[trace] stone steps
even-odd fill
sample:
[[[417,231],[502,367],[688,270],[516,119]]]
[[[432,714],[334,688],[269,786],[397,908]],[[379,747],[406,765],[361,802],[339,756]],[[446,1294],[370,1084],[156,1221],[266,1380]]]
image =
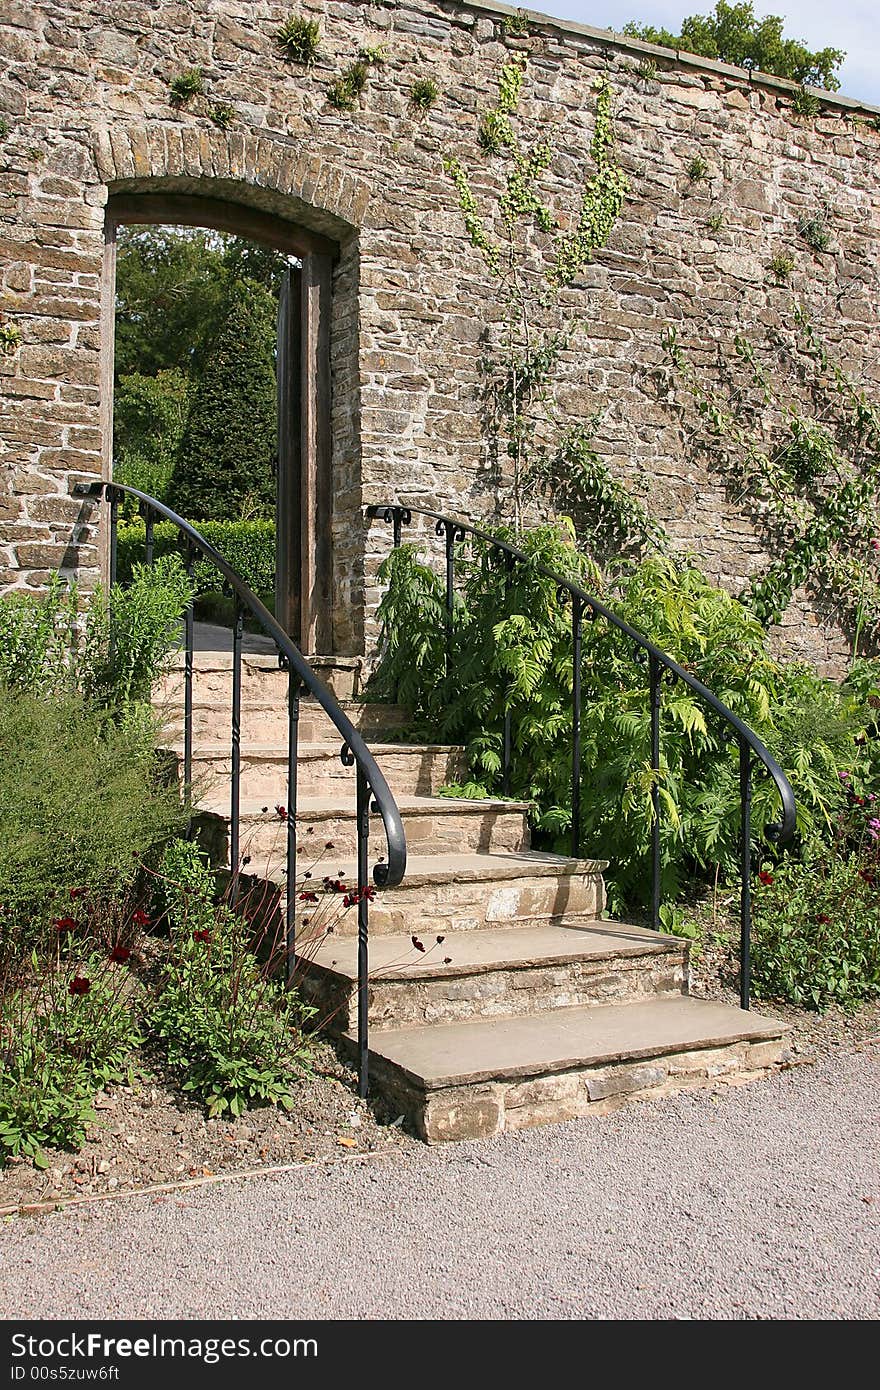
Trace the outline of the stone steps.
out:
[[[604,908],[603,861],[577,860],[533,851],[507,852],[420,855],[409,856],[404,882],[389,892],[378,891],[370,905],[369,928],[371,937],[386,935],[411,936],[473,931],[483,927],[515,926],[596,918]],[[338,857],[328,859],[325,871],[314,874],[317,887],[325,873],[349,887],[356,885],[355,864]],[[357,934],[356,912],[340,916],[334,932],[340,938]]]
[[[658,1098],[680,1090],[759,1077],[787,1058],[787,1024],[727,1006],[683,995],[585,1007],[563,1008],[521,1016],[378,1030],[371,1035],[370,1070],[374,1084],[398,1112],[407,1115],[427,1142],[487,1138],[507,1130],[605,1112],[628,1100]],[[355,1047],[354,1034],[345,1035],[350,1046]]]
[[[463,749],[444,745],[381,744],[371,740],[369,746],[395,796],[434,796],[444,786],[460,777],[464,767]],[[241,799],[271,806],[286,802],[288,759],[287,745],[247,743],[241,750]],[[341,763],[340,744],[300,742],[298,761],[298,792],[302,797],[339,795],[348,799],[354,795],[354,771]],[[199,802],[215,800],[219,795],[227,796],[231,770],[231,752],[228,745],[194,744],[193,761],[194,792]],[[182,761],[182,746],[172,744],[171,751]]]
[[[263,695],[242,704],[241,733],[243,745],[286,747],[288,736],[287,689],[278,696],[270,698]],[[407,714],[403,707],[357,701],[339,701],[343,712],[368,743],[383,742],[405,727]],[[217,744],[219,735],[225,731],[231,740],[231,699],[221,699],[215,694],[206,697],[196,684],[194,688],[193,723],[194,743]],[[303,744],[325,744],[338,750],[342,744],[341,736],[318,702],[312,699],[301,699],[297,739]],[[177,745],[182,744],[184,725],[183,703],[176,699],[157,707],[165,738]]]
[[[528,804],[499,801],[464,801],[454,798],[412,796],[397,798],[410,854],[525,850],[529,848]],[[297,847],[300,872],[317,862],[328,863],[327,856],[356,856],[355,802],[329,796],[299,798],[297,808]],[[287,847],[287,826],[271,805],[248,801],[240,806],[240,854],[250,856],[249,873],[275,879],[285,870]],[[197,825],[199,839],[217,866],[229,867],[229,813],[227,796],[225,805],[214,799],[201,799]],[[382,840],[381,824],[373,817],[374,846]]]
[[[570,923],[483,929],[445,934],[441,942],[427,933],[420,938],[424,953],[415,948],[409,935],[376,936],[370,949],[369,1021],[374,1030],[531,1014],[560,1008],[683,993],[688,985],[688,946],[684,941],[623,923],[594,920],[583,926]],[[299,987],[331,1029],[338,1032],[356,1029],[357,941],[332,934],[304,946],[296,968]]]
[[[279,667],[274,643],[247,635],[241,664],[243,708],[253,699],[273,700],[286,707],[289,674]],[[195,650],[193,657],[193,685],[202,699],[216,698],[228,703],[230,699],[233,659],[230,650]],[[307,659],[311,668],[341,702],[358,699],[364,687],[364,658],[328,657],[313,656]],[[167,673],[155,684],[152,701],[159,707],[172,703],[183,704],[185,660],[181,653],[170,661]]]

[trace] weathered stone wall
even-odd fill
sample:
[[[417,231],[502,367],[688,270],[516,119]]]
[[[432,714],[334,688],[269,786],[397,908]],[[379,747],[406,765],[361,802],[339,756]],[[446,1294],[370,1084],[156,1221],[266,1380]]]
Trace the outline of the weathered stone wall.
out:
[[[448,151],[493,175],[476,142],[479,114],[493,98],[498,71],[510,47],[531,54],[520,124],[527,139],[552,115],[558,152],[546,184],[553,205],[575,213],[592,130],[594,78],[606,72],[616,95],[618,148],[632,187],[609,246],[577,282],[583,331],[566,359],[565,408],[575,417],[603,412],[596,443],[618,476],[648,479],[650,505],[680,548],[695,550],[710,573],[733,590],[766,561],[760,536],[717,472],[689,447],[681,418],[658,398],[651,373],[663,362],[662,330],[673,322],[707,372],[735,332],[785,319],[793,294],[805,302],[823,334],[868,386],[880,381],[877,316],[880,134],[852,102],[830,99],[818,120],[794,117],[790,83],[655,50],[656,78],[638,70],[644,46],[559,21],[536,20],[528,39],[506,39],[501,7],[483,3],[325,3],[303,0],[292,8],[321,19],[322,57],[308,72],[282,61],[272,37],[292,6],[261,0],[53,0],[0,0],[0,112],[10,127],[0,143],[0,309],[22,335],[17,350],[2,359],[0,586],[39,586],[56,566],[92,583],[98,571],[97,514],[70,494],[73,482],[101,472],[110,410],[100,371],[110,312],[101,312],[104,207],[110,191],[155,188],[186,189],[266,208],[335,236],[342,246],[334,313],[335,641],[339,651],[357,651],[363,644],[363,615],[376,605],[375,567],[388,532],[377,526],[364,544],[358,505],[392,497],[473,514],[494,506],[479,413],[479,333],[498,314],[496,291],[466,237],[441,157]],[[779,638],[784,648],[833,664],[845,643],[812,594],[799,594]],[[388,49],[356,112],[338,113],[326,101],[327,84],[367,43]],[[200,65],[209,97],[236,108],[231,131],[168,104],[168,84],[176,73]],[[797,219],[825,201],[832,207],[830,251],[816,257],[796,238]],[[409,107],[409,86],[418,76],[433,76],[441,91],[434,108],[419,118]],[[771,257],[788,248],[796,263],[789,285],[775,286],[766,270]],[[706,160],[709,177],[695,184],[686,172],[695,154]]]

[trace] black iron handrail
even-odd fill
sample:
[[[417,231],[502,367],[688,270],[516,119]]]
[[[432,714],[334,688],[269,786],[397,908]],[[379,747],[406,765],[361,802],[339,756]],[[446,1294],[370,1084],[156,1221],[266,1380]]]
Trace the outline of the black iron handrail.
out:
[[[288,980],[292,977],[296,958],[297,752],[300,697],[305,690],[317,700],[343,740],[340,757],[345,766],[355,768],[356,795],[358,950],[358,1033],[360,1094],[366,1096],[368,1080],[368,932],[369,822],[371,809],[378,811],[384,827],[387,854],[372,867],[372,880],[382,889],[400,884],[406,870],[406,842],[400,811],[383,774],[361,736],[330,691],[274,617],[224,557],[203,535],[165,504],[138,489],[115,482],[98,481],[77,485],[76,496],[106,497],[110,515],[109,575],[111,586],[116,580],[118,508],[123,495],[136,499],[145,524],[145,557],[148,564],[154,563],[154,522],[157,516],[173,523],[185,545],[187,573],[192,577],[197,556],[208,560],[221,574],[232,593],[235,607],[233,633],[230,839],[233,902],[238,899],[239,861],[242,658],[243,618],[246,610],[275,644],[280,665],[288,671],[288,792],[285,816],[287,830],[285,951]],[[184,789],[188,799],[192,789],[194,620],[192,600],[185,613],[184,664]]]
[[[655,774],[652,789],[652,872],[651,923],[658,930],[660,921],[660,823],[661,801],[659,793],[661,690],[664,671],[683,682],[725,720],[737,738],[739,753],[741,832],[740,839],[741,876],[740,909],[740,996],[742,1009],[749,1009],[751,985],[751,813],[752,773],[756,762],[762,764],[775,784],[782,810],[779,821],[767,827],[765,833],[782,846],[792,839],[796,826],[796,805],[793,789],[783,770],[758,736],[712,691],[654,643],[576,583],[550,571],[517,548],[467,522],[434,511],[401,504],[368,505],[366,516],[392,524],[394,548],[401,544],[403,526],[410,526],[414,514],[434,522],[436,535],[445,539],[446,583],[446,672],[450,675],[453,653],[452,649],[455,545],[470,535],[500,552],[510,570],[522,563],[556,584],[558,594],[572,604],[572,856],[578,857],[581,842],[580,773],[581,751],[581,651],[583,618],[601,616],[646,654],[649,668],[649,696],[651,719],[651,766]],[[502,760],[503,791],[508,793],[512,748],[509,710],[504,717]]]

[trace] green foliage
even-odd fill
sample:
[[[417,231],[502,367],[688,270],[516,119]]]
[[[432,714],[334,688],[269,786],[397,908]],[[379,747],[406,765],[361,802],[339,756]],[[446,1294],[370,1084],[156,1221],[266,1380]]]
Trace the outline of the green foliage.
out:
[[[230,129],[234,122],[236,113],[234,107],[228,103],[218,102],[212,104],[209,113],[209,118],[215,126],[224,131]]]
[[[769,329],[764,339],[734,336],[735,361],[724,361],[720,387],[709,386],[707,372],[695,369],[671,328],[665,335],[672,380],[681,380],[692,396],[699,420],[694,437],[728,475],[732,492],[747,503],[774,560],[765,572],[755,575],[742,599],[766,623],[779,621],[798,586],[811,582],[826,597],[832,593],[852,627],[854,653],[863,635],[875,644],[880,634],[880,590],[877,498],[880,485],[880,410],[834,358],[802,308],[797,307],[791,323]]]
[[[648,82],[657,80],[658,74],[658,70],[656,62],[646,57],[641,59],[635,68],[637,75],[644,81]]]
[[[369,77],[369,67],[366,61],[358,60],[347,68],[327,89],[328,102],[338,110],[351,110],[355,108],[359,97],[366,87]]]
[[[689,162],[686,171],[688,179],[692,182],[698,182],[703,181],[708,177],[709,167],[707,161],[700,155],[695,155]]]
[[[877,830],[868,828],[856,845],[840,843],[830,850],[825,841],[806,845],[801,859],[788,859],[778,864],[768,862],[755,885],[753,896],[753,977],[757,998],[782,998],[798,1006],[823,1010],[833,1004],[850,1009],[865,1000],[880,996],[880,868],[876,846]]]
[[[783,36],[783,17],[770,15],[757,19],[753,3],[729,3],[719,0],[710,15],[693,15],[683,20],[679,34],[649,24],[627,23],[622,32],[644,41],[696,54],[750,69],[755,69],[797,82],[837,90],[840,85],[836,73],[845,56],[842,51],[828,47],[813,52],[801,41]]]
[[[204,94],[204,86],[201,68],[194,68],[185,71],[173,78],[169,85],[169,99],[172,105],[179,108],[187,106],[193,98]]]
[[[718,233],[722,228],[724,224],[724,219],[723,214],[717,212],[710,215],[707,219],[706,225],[709,230],[714,233]]]
[[[189,377],[178,368],[161,370],[155,376],[136,373],[121,377],[117,382],[114,401],[114,480],[137,488],[168,503],[171,479],[188,415],[191,385]],[[136,510],[134,502],[127,499],[123,503],[123,510],[131,514]]]
[[[528,16],[524,11],[517,11],[517,13],[505,15],[502,22],[503,31],[506,37],[527,37],[530,31]]]
[[[461,547],[456,560],[461,583],[453,613],[452,678],[445,679],[445,592],[442,580],[406,546],[388,558],[381,572],[389,587],[380,607],[386,648],[376,687],[382,698],[397,698],[412,710],[416,727],[431,729],[434,739],[466,743],[473,782],[495,793],[500,787],[503,716],[510,712],[512,735],[511,795],[536,803],[534,821],[546,844],[567,850],[571,819],[571,614],[557,596],[556,582],[520,565],[507,577],[481,543]],[[661,840],[664,896],[673,897],[689,874],[733,873],[737,862],[739,802],[737,750],[724,723],[680,682],[664,686],[660,768],[650,768],[648,674],[616,630],[598,621],[586,624],[583,639],[582,779],[583,853],[612,860],[608,888],[615,908],[645,902],[650,878],[651,789],[657,783],[663,812]],[[581,583],[710,688],[767,743],[793,781],[803,835],[825,833],[843,804],[839,770],[857,763],[864,734],[874,717],[863,696],[821,680],[805,667],[782,667],[769,657],[764,630],[752,615],[693,568],[656,555],[605,580],[573,546],[571,533],[543,526],[518,537],[517,545],[545,568]],[[753,827],[759,839],[780,812],[770,780],[758,778],[755,785]]]
[[[276,385],[274,357],[275,305],[270,293],[254,282],[238,283],[230,294],[227,316],[215,339],[194,393],[171,484],[177,510],[188,517],[202,519],[252,518],[272,514],[275,496],[274,465],[277,453]]]
[[[151,686],[171,652],[179,645],[181,616],[193,593],[179,556],[168,555],[152,567],[133,564],[128,589],[114,586],[108,599],[100,588],[90,596],[87,607],[81,609],[78,591],[54,575],[41,596],[12,592],[0,598],[0,684],[10,690],[42,697],[75,695],[115,711],[130,702],[146,700]]]
[[[10,128],[8,120],[4,117],[0,117],[0,140],[5,139],[9,132]]]
[[[792,107],[794,114],[810,118],[814,118],[821,114],[822,108],[821,100],[802,86],[793,98]]]
[[[412,109],[419,112],[426,112],[434,106],[440,95],[440,88],[433,78],[421,78],[414,80],[409,89],[409,103]]]
[[[198,529],[258,595],[272,595],[274,588],[276,557],[275,522],[261,521],[199,522]],[[130,525],[120,525],[118,533],[117,561],[120,583],[126,583],[144,554],[145,534],[143,523],[139,521]],[[197,560],[194,570],[194,588],[197,596],[222,592],[223,578],[209,561]],[[178,553],[179,533],[173,523],[160,522],[154,526],[154,556],[158,558]]]
[[[0,353],[5,356],[13,356],[19,348],[21,341],[21,331],[17,324],[9,322],[5,315],[0,314]]]
[[[797,227],[798,233],[812,250],[818,253],[826,252],[830,243],[830,233],[826,209],[820,209],[804,216],[799,219]]]
[[[308,1073],[309,1046],[302,1029],[314,1011],[303,1004],[296,993],[267,977],[250,948],[250,933],[246,920],[215,899],[213,879],[205,857],[193,844],[178,842],[168,847],[164,865],[171,947],[153,1017],[154,1027],[165,1045],[169,1066],[181,1076],[183,1089],[201,1099],[210,1115],[238,1114],[255,1105],[275,1104],[292,1109],[291,1084],[295,1078]]]
[[[358,55],[361,62],[369,66],[376,67],[382,67],[388,60],[389,55],[386,45],[368,45],[361,48]]]
[[[560,293],[573,284],[596,250],[607,243],[622,206],[628,182],[615,157],[611,91],[604,78],[595,82],[596,104],[591,150],[594,171],[583,179],[580,204],[575,216],[557,214],[542,200],[541,181],[556,152],[545,135],[526,148],[514,126],[528,69],[525,55],[514,54],[501,65],[496,102],[479,117],[478,140],[483,151],[504,161],[499,193],[482,211],[475,178],[456,157],[446,157],[443,165],[454,186],[467,237],[498,284],[505,319],[484,357],[484,430],[503,494],[508,494],[517,527],[533,491],[553,491],[553,463],[565,450],[556,418],[556,379],[562,355],[575,333],[576,319]]]
[[[291,14],[276,31],[276,41],[288,60],[307,66],[312,65],[318,57],[320,48],[321,31],[319,22]]]
[[[775,280],[779,283],[783,283],[790,277],[795,265],[794,259],[790,256],[784,253],[778,253],[771,259],[768,269]]]
[[[166,762],[155,753],[153,723],[135,714],[115,718],[74,695],[45,698],[0,686],[0,842],[5,846],[0,861],[0,902],[5,910],[0,921],[0,957],[19,961],[44,939],[51,918],[69,913],[71,889],[84,887],[95,900],[121,895],[136,881],[142,861],[182,826],[183,811],[176,785],[170,780]]]

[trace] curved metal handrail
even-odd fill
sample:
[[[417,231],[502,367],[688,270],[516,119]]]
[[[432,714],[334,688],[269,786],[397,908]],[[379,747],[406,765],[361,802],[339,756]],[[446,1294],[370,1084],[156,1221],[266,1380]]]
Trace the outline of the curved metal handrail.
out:
[[[387,889],[402,882],[406,867],[406,841],[399,809],[382,772],[359,732],[350,721],[327,686],[311,668],[301,652],[261,601],[223,556],[202,534],[165,504],[134,487],[112,481],[86,485],[91,495],[99,496],[103,493],[111,504],[116,493],[133,497],[138,503],[173,524],[192,547],[218,570],[243,605],[256,619],[275,644],[280,655],[299,681],[319,703],[343,739],[343,756],[348,762],[349,756],[365,775],[372,799],[383,823],[388,856],[373,867],[373,879],[377,885]]]
[[[755,756],[765,767],[775,784],[780,798],[782,813],[780,822],[767,827],[766,833],[782,846],[790,841],[796,827],[796,804],[793,789],[784,771],[759,737],[722,701],[707,687],[649,639],[578,585],[535,563],[533,558],[502,540],[466,522],[429,510],[408,506],[400,509],[402,524],[407,524],[413,513],[427,517],[438,524],[437,534],[441,535],[446,527],[454,527],[461,535],[470,534],[509,555],[514,562],[526,564],[567,592],[594,613],[600,615],[700,696],[729,723],[739,738],[744,739]],[[375,505],[366,508],[367,516],[392,522],[395,508]]]
[[[740,839],[741,884],[740,989],[742,1008],[749,1008],[751,969],[750,955],[751,781],[753,764],[762,764],[774,783],[781,805],[781,818],[764,831],[781,846],[790,841],[796,828],[796,801],[790,780],[761,739],[714,692],[643,634],[575,582],[554,573],[512,545],[468,522],[433,510],[398,503],[369,505],[365,516],[392,524],[394,547],[400,546],[403,526],[410,526],[414,514],[434,522],[436,536],[446,538],[446,573],[447,675],[450,671],[453,603],[454,546],[470,535],[498,551],[509,568],[523,564],[555,584],[560,597],[566,596],[572,603],[573,683],[572,793],[572,854],[578,855],[580,842],[580,754],[581,630],[584,616],[603,618],[646,655],[650,674],[651,732],[651,767],[660,767],[660,730],[661,686],[665,671],[684,683],[728,724],[739,745],[740,800],[741,816]],[[660,895],[660,808],[659,785],[656,779],[652,788],[652,924],[659,927]],[[507,792],[511,754],[510,713],[505,716],[503,759],[504,788]]]

